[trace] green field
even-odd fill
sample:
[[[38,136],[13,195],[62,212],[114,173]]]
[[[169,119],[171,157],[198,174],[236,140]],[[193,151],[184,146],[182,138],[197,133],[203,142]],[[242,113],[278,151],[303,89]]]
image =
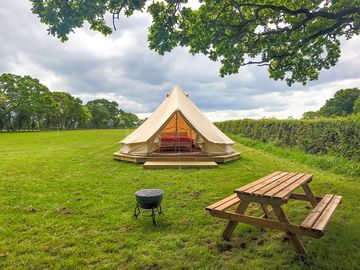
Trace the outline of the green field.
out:
[[[360,269],[360,209],[359,200],[360,190],[359,179],[319,169],[297,159],[282,157],[280,147],[275,153],[238,144],[234,147],[242,153],[241,159],[214,169],[145,171],[140,165],[112,161],[112,153],[119,148],[118,141],[129,132],[118,130],[92,130],[87,131],[34,132],[30,133],[0,134],[0,269],[209,269]],[[230,195],[235,188],[277,170],[314,173],[313,192],[321,196],[327,193],[343,195],[343,201],[330,221],[324,236],[319,239],[302,238],[310,256],[303,261],[296,256],[291,245],[280,232],[243,225],[237,227],[230,243],[222,241],[221,234],[227,222],[212,217],[204,210],[206,206],[225,196]],[[144,188],[159,188],[164,191],[163,210],[166,216],[158,218],[158,227],[153,227],[149,218],[143,217],[136,220],[132,217],[135,199],[134,192]],[[301,221],[309,211],[309,205],[301,203],[290,203],[285,209],[294,223]]]

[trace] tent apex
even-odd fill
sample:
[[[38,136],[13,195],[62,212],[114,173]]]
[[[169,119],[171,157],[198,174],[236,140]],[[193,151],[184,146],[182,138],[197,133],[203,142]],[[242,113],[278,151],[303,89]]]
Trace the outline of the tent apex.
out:
[[[185,91],[177,84],[175,84],[174,88],[172,90],[168,95],[167,93],[167,97],[171,96],[171,95],[176,93],[178,94],[180,93],[186,96],[187,98],[188,96],[187,92],[186,94]]]

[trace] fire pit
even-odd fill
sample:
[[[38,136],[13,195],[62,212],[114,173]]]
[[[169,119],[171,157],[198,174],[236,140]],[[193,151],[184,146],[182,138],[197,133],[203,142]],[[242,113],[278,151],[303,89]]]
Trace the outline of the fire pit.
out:
[[[158,189],[143,189],[145,190],[140,190],[135,193],[136,199],[136,206],[134,210],[134,217],[136,218],[142,213],[140,209],[151,210],[151,216],[153,221],[153,225],[157,226],[156,225],[156,223],[155,218],[156,214],[161,215],[163,215],[161,208],[161,203],[163,195],[162,191]]]

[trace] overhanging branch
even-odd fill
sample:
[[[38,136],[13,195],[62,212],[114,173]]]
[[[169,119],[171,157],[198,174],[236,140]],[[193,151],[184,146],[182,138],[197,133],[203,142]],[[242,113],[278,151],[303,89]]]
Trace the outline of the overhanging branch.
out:
[[[309,9],[303,8],[295,10],[292,10],[284,6],[273,5],[269,4],[242,3],[237,3],[233,5],[235,5],[238,7],[253,7],[257,8],[257,12],[258,12],[265,9],[270,9],[276,11],[282,12],[292,16],[297,16],[302,14],[309,18],[324,17],[322,18],[331,19],[339,19],[344,17],[347,16],[355,14],[360,15],[360,7],[355,6],[353,7],[345,8],[336,12],[330,12],[322,10],[311,12]]]

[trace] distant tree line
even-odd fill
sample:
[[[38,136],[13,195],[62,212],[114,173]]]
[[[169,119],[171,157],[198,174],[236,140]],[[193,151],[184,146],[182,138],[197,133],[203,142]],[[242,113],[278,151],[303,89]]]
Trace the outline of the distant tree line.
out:
[[[81,99],[74,97],[70,94],[65,92],[52,92],[44,85],[37,80],[29,76],[21,76],[5,73],[0,76],[0,130],[16,131],[17,130],[35,130],[58,129],[97,128],[132,128],[137,126],[141,121],[136,115],[125,111],[121,110],[117,102],[104,99],[98,99],[90,101],[84,104]]]
[[[333,98],[326,101],[325,105],[321,107],[318,111],[308,111],[303,114],[303,118],[308,119],[328,117],[346,116],[354,114],[360,113],[360,89],[356,88],[351,88],[347,89],[342,89],[336,92]]]

